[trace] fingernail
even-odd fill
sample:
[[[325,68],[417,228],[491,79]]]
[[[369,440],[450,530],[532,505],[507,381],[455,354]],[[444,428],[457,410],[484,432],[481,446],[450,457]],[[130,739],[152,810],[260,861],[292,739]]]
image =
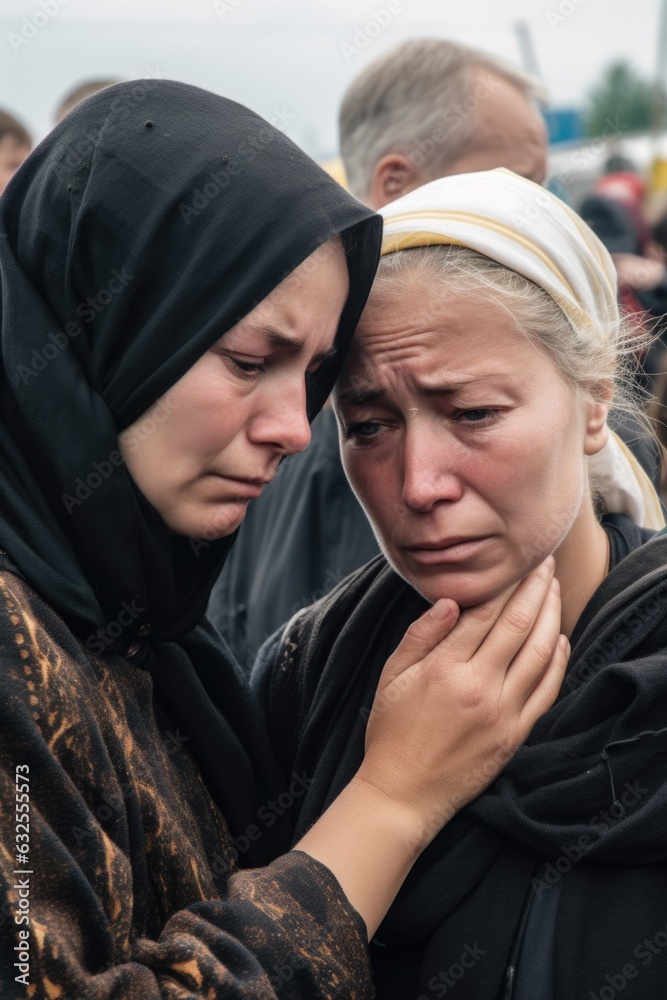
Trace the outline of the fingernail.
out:
[[[544,563],[545,567],[551,572],[553,572],[555,568],[555,559],[553,555],[547,557]]]
[[[560,585],[558,579],[554,576],[550,585],[552,591],[556,594],[558,594],[560,590]]]
[[[565,654],[569,658],[571,651],[571,646],[568,637],[562,634],[561,634],[559,638],[559,644],[561,649]]]

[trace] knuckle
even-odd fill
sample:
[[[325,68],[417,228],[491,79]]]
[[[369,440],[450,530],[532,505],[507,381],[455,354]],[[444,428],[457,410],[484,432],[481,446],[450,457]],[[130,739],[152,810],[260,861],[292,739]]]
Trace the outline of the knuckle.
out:
[[[479,711],[485,708],[487,692],[485,686],[480,682],[469,681],[463,688],[460,693],[459,699],[462,709]],[[495,712],[495,705],[485,712],[485,720],[488,724],[490,718],[493,719]]]
[[[527,631],[531,628],[533,621],[533,616],[527,607],[523,605],[515,605],[507,609],[503,617],[503,623],[508,630],[515,633],[522,633]]]
[[[553,653],[553,648],[547,641],[536,638],[532,644],[531,651],[540,668],[546,666],[551,660]]]
[[[507,764],[514,755],[523,741],[520,734],[507,735],[498,741],[495,753],[495,761],[501,767]]]
[[[420,619],[416,619],[408,628],[405,633],[405,639],[415,639],[420,640],[424,638],[425,628],[425,623]]]
[[[496,610],[494,604],[489,602],[464,610],[463,619],[477,623],[486,624],[494,617]]]

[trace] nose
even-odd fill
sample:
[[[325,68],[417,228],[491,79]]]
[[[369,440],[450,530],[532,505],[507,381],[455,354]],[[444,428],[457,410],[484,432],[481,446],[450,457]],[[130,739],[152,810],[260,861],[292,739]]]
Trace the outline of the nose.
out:
[[[249,426],[248,437],[254,444],[271,445],[285,455],[295,454],[305,449],[311,439],[311,431],[307,415],[307,401],[305,381],[302,377],[300,381],[292,380],[281,382],[268,390],[263,400],[263,405]]]
[[[407,428],[404,441],[402,500],[406,507],[417,512],[426,512],[442,501],[453,502],[461,498],[464,491],[464,484],[458,469],[461,461],[460,446],[442,426],[435,426],[428,418],[420,421],[417,416]]]

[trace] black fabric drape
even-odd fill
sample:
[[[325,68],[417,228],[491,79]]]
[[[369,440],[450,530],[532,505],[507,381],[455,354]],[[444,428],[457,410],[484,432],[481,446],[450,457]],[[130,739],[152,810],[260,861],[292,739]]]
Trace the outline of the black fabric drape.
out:
[[[634,949],[667,929],[667,537],[660,534],[625,557],[593,596],[576,627],[568,674],[558,701],[535,726],[529,738],[493,785],[447,825],[419,858],[379,930],[372,949],[380,1000],[449,996],[448,971],[455,966],[456,996],[463,1000],[495,1000],[506,987],[510,996],[513,955],[531,892],[547,892],[554,879],[561,892],[554,938],[554,1000],[596,996],[627,962],[635,965],[638,976],[627,980],[623,995],[638,1000],[661,1000],[667,980],[667,947],[646,963]],[[285,767],[295,766],[312,778],[307,796],[291,817],[296,840],[340,791],[361,763],[366,722],[381,669],[411,621],[425,609],[426,602],[379,557],[288,626],[282,638],[266,646],[254,680],[270,717],[270,735]]]
[[[232,538],[206,543],[173,535],[135,486],[119,456],[117,435],[166,393],[194,362],[319,245],[343,232],[351,287],[336,339],[341,352],[309,381],[309,415],[317,413],[331,388],[372,282],[379,252],[380,219],[353,199],[285,136],[247,108],[198,88],[166,80],[144,80],[110,87],[80,104],[31,154],[0,198],[1,359],[0,376],[0,544],[21,573],[84,643],[102,629],[107,652],[124,653],[137,636],[152,635],[145,662],[175,728],[181,725],[235,834],[256,820],[257,807],[282,783],[242,682],[213,630],[199,624]],[[247,860],[261,858],[253,847]]]

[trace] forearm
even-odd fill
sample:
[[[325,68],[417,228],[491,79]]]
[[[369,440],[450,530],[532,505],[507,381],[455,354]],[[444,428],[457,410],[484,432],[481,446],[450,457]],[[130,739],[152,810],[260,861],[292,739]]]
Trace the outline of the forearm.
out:
[[[418,815],[356,776],[297,845],[295,849],[307,853],[325,865],[336,877],[349,901],[366,923],[369,939],[374,935],[416,859],[430,839]]]

